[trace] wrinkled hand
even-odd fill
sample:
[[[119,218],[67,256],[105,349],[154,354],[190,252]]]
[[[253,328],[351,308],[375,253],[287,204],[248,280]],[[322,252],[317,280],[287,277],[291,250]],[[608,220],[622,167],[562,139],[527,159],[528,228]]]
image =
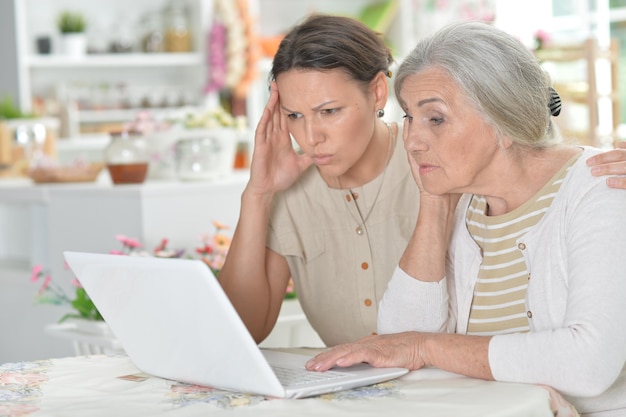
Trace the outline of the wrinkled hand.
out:
[[[286,189],[293,184],[296,180],[312,163],[311,158],[306,155],[298,155],[293,148],[287,125],[286,115],[281,112],[278,92],[275,82],[272,82],[270,92],[270,96],[255,132],[255,139],[253,156],[251,162],[249,188],[255,192],[261,194],[272,193]]]
[[[626,141],[622,141],[617,144],[617,148],[600,154],[599,154],[587,159],[587,164],[592,167],[591,172],[593,176],[616,175],[626,175]],[[607,183],[610,187],[626,189],[626,177],[611,177],[607,179]]]
[[[370,336],[363,338],[353,343],[339,345],[319,354],[307,362],[306,366],[307,370],[326,371],[335,366],[345,367],[364,362],[376,367],[398,367],[413,370],[419,369],[426,365],[422,359],[420,353],[425,335],[420,333],[412,332]]]
[[[453,210],[461,197],[461,194],[446,194],[440,195],[432,194],[425,190],[419,172],[419,166],[417,162],[410,153],[407,153],[410,167],[411,165],[411,173],[420,192],[420,210],[427,207],[429,202],[435,204],[435,210],[441,210],[441,204],[446,204]]]

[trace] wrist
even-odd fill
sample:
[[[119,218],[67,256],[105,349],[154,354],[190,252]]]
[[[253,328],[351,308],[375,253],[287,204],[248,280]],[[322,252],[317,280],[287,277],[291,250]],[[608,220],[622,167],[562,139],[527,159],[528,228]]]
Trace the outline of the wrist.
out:
[[[250,206],[258,210],[265,208],[269,209],[273,200],[275,193],[271,192],[258,192],[248,186],[244,190],[241,197],[241,201],[242,207]]]
[[[431,355],[432,337],[432,333],[418,333],[417,336],[419,339],[417,344],[418,346],[418,356],[417,360],[420,367],[429,366],[433,366],[433,363]]]

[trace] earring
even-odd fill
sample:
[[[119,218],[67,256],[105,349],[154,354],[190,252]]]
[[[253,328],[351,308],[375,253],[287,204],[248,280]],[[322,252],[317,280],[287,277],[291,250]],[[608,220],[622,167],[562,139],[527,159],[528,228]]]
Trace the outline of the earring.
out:
[[[376,115],[378,118],[382,118],[383,117],[385,113],[384,109],[378,109],[376,113]]]

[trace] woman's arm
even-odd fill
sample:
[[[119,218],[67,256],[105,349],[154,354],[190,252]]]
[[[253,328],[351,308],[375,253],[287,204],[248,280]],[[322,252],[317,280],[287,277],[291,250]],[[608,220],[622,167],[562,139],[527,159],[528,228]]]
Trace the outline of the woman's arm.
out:
[[[567,266],[566,277],[554,276],[545,279],[564,280],[562,292],[551,295],[559,298],[541,302],[563,303],[565,310],[562,318],[553,310],[548,309],[555,317],[543,317],[534,325],[538,328],[530,332],[499,335],[491,337],[440,333],[408,332],[369,337],[352,344],[343,345],[322,353],[307,364],[308,369],[325,370],[337,365],[344,366],[364,361],[377,366],[395,366],[417,369],[427,365],[474,377],[511,382],[533,383],[549,385],[568,395],[586,397],[599,395],[610,387],[618,377],[626,361],[626,302],[626,257],[622,256],[625,247],[626,222],[620,214],[626,206],[626,197],[619,191],[599,187],[577,206],[573,203],[567,205],[575,214],[569,213],[567,237],[563,237],[567,244],[563,261]],[[559,244],[554,244],[542,268],[536,268],[534,279],[542,279],[536,274],[545,273],[560,262],[554,256],[561,256]]]
[[[339,345],[318,355],[306,363],[306,368],[310,370],[323,371],[330,369],[335,366],[345,367],[364,362],[376,367],[398,367],[416,370],[426,366],[433,366],[447,371],[482,379],[493,380],[489,364],[488,351],[490,337],[472,336],[444,333],[405,332],[366,337],[354,343]]]
[[[420,192],[420,204],[418,217],[415,228],[411,237],[379,305],[378,320],[378,333],[394,333],[400,331],[415,330],[415,317],[420,317],[420,331],[443,331],[450,329],[448,317],[448,294],[445,277],[445,266],[448,243],[452,229],[455,209],[460,195],[431,195],[423,189],[419,175],[419,168],[408,149],[408,159],[412,173]],[[424,302],[416,302],[416,291]]]
[[[306,155],[297,155],[292,146],[285,115],[281,113],[276,85],[272,83],[269,99],[255,133],[255,144],[250,173],[250,180],[242,195],[240,216],[225,263],[219,274],[219,281],[255,340],[259,343],[270,333],[277,319],[290,275],[289,268],[285,258],[266,247],[269,219],[275,193],[290,187],[305,169],[313,163]]]

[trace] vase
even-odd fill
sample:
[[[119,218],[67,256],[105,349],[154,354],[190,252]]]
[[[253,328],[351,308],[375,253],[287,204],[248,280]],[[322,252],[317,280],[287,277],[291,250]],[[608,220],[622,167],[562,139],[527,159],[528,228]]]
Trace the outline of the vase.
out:
[[[176,143],[176,165],[177,175],[180,180],[211,180],[226,177],[233,173],[235,152],[237,143],[237,130],[232,128],[218,128],[214,129],[189,129],[187,135]]]
[[[106,322],[99,320],[92,320],[72,317],[65,320],[61,323],[50,324],[45,327],[45,332],[51,335],[61,338],[71,340],[76,356],[98,354],[125,354],[124,350]]]
[[[97,335],[105,337],[113,338],[115,337],[111,330],[109,325],[105,321],[101,320],[92,320],[80,318],[68,318],[62,323],[67,323],[68,325],[72,325],[75,330],[83,333]]]
[[[147,174],[149,162],[148,152],[144,138],[140,135],[135,134],[124,131],[125,132],[116,132],[111,134],[111,141],[104,151],[104,159],[113,184],[139,184],[144,182]]]

